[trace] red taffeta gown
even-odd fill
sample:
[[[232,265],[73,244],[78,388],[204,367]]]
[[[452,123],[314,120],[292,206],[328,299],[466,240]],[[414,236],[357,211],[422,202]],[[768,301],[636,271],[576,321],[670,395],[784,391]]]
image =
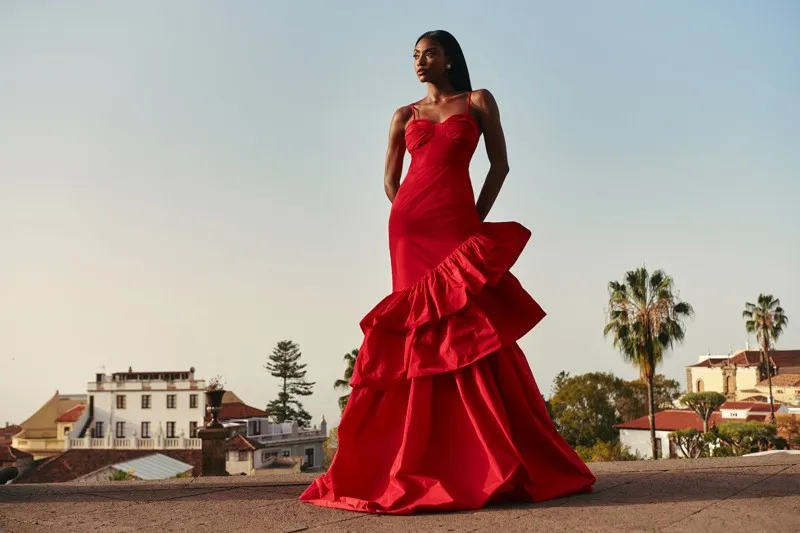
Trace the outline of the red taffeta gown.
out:
[[[394,291],[360,321],[365,337],[357,358],[350,397],[338,430],[339,448],[328,471],[308,487],[299,499],[319,505],[373,513],[406,514],[422,511],[478,509],[488,503],[503,500],[540,501],[590,490],[596,478],[554,428],[526,359],[516,341],[534,327],[546,314],[509,271],[523,250],[531,232],[516,222],[482,223],[477,215],[468,166],[480,139],[480,128],[468,110],[439,123],[417,118],[416,111],[406,130],[404,141],[413,161],[392,205],[388,227]]]

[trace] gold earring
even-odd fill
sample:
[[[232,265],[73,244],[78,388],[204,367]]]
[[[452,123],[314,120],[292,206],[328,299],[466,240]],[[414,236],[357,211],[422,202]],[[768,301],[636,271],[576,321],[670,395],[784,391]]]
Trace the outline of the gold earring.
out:
[[[448,69],[452,68],[451,67],[451,64],[447,64],[446,67]]]

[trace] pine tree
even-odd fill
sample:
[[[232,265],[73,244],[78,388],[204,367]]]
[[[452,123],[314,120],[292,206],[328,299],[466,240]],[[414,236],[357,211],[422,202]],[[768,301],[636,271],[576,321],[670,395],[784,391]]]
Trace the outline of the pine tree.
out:
[[[282,385],[278,397],[267,405],[267,410],[276,423],[281,423],[289,421],[296,421],[299,427],[304,428],[309,427],[312,416],[304,408],[298,397],[303,396],[310,396],[313,392],[313,387],[316,383],[306,381],[306,365],[298,363],[302,355],[297,344],[289,340],[278,342],[264,367],[272,376],[281,379]]]

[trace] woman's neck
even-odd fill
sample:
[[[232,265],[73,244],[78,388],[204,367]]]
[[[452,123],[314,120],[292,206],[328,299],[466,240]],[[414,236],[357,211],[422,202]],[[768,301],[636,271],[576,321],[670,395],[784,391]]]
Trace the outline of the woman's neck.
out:
[[[451,97],[457,93],[450,82],[448,81],[438,84],[428,82],[428,94],[426,100],[432,103],[438,103]]]

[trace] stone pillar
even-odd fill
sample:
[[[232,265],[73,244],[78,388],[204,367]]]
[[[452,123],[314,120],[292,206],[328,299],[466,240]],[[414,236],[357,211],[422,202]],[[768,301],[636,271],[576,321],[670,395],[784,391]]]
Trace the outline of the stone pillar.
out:
[[[202,476],[227,476],[226,463],[227,450],[226,446],[227,434],[227,430],[223,428],[203,428],[198,431],[198,436],[202,441]]]

